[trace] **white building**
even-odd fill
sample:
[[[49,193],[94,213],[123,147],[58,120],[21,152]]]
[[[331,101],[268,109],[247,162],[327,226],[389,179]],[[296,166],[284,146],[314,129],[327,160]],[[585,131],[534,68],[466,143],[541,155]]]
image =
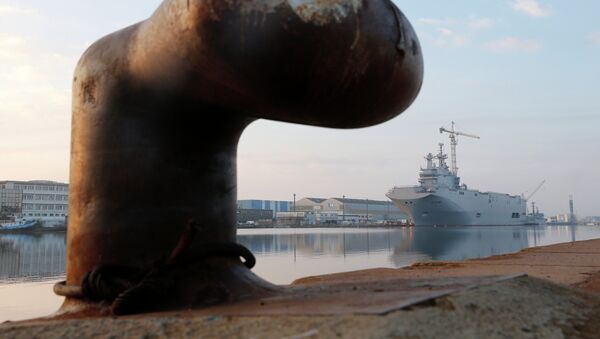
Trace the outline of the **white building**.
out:
[[[46,226],[52,226],[65,224],[68,216],[68,184],[49,181],[0,181],[0,209],[6,210],[12,210],[15,218],[35,219],[41,221]],[[19,202],[15,201],[20,198]],[[8,208],[9,206],[14,208]]]

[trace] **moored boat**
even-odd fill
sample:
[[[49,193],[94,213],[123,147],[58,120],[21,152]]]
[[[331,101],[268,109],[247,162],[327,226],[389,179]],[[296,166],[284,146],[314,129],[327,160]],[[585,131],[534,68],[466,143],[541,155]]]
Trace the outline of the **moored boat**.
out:
[[[15,222],[9,223],[0,224],[0,232],[5,231],[11,231],[24,230],[33,229],[38,224],[38,220],[32,220],[22,219],[20,220],[16,220]]]
[[[514,225],[539,224],[539,221],[527,217],[526,206],[527,198],[521,196],[492,192],[484,192],[467,188],[466,184],[462,184],[457,174],[456,155],[457,135],[475,138],[480,137],[456,131],[453,122],[451,129],[440,128],[440,132],[445,132],[450,134],[452,150],[451,167],[446,163],[447,156],[444,152],[441,142],[438,154],[435,156],[430,153],[425,157],[427,163],[425,168],[421,168],[418,186],[393,187],[386,195],[396,204],[398,208],[408,215],[411,223],[416,226],[465,226]]]

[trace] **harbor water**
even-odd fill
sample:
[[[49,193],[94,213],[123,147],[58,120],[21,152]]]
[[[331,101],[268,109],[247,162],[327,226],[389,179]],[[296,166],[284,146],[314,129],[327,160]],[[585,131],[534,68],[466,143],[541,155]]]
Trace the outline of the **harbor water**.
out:
[[[524,248],[576,241],[600,238],[600,226],[504,226],[500,227],[446,227],[360,228],[294,229],[242,229],[238,231],[238,241],[249,248],[257,256],[257,264],[253,271],[266,279],[277,284],[288,284],[301,277],[379,267],[399,268],[418,262],[436,260],[460,260],[516,252]],[[66,243],[64,232],[42,234],[0,234],[0,321],[18,320],[47,315],[59,308],[62,299],[53,294],[51,285],[65,277]]]

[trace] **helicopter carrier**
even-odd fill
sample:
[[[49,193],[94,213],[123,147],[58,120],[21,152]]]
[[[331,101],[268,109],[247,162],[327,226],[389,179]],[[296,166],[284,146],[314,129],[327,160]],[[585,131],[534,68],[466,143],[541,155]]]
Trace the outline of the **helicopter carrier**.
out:
[[[404,212],[409,216],[409,221],[416,226],[429,226],[522,225],[531,224],[531,219],[527,216],[526,205],[527,199],[521,196],[492,192],[483,192],[468,188],[466,184],[461,184],[460,179],[457,174],[456,155],[457,136],[465,136],[479,139],[478,136],[456,131],[453,122],[451,129],[440,128],[440,133],[445,132],[449,134],[451,143],[451,169],[446,162],[448,156],[444,153],[443,144],[439,143],[439,152],[435,156],[430,153],[426,155],[426,167],[420,169],[418,186],[393,187],[386,195]]]

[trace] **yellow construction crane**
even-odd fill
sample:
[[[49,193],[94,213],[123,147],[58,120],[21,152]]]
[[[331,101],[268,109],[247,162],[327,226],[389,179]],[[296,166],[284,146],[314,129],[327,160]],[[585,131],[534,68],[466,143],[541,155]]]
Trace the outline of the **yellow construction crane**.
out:
[[[444,133],[444,132],[448,133],[451,141],[451,170],[454,175],[457,175],[458,170],[456,158],[456,146],[458,141],[456,136],[463,136],[477,139],[481,138],[478,136],[462,132],[456,131],[454,127],[455,125],[454,120],[451,123],[451,129],[449,130],[443,127],[439,128],[440,133]]]

